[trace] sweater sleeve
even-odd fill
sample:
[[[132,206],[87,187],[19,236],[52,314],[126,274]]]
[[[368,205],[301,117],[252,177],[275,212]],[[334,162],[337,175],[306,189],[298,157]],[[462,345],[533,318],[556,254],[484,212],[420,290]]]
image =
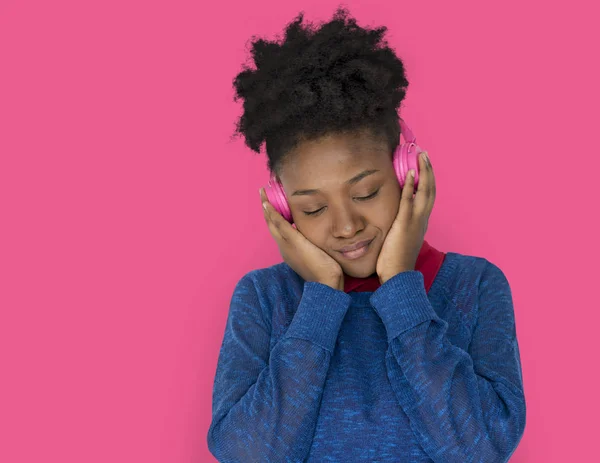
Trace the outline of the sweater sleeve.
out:
[[[484,463],[506,462],[518,446],[525,428],[526,408],[511,291],[506,277],[496,265],[486,260],[486,266],[479,285],[477,320],[468,352],[452,344],[447,337],[448,323],[437,315],[428,299],[422,274],[417,271],[401,272],[385,282],[371,297],[371,303],[385,324],[389,343],[386,359],[388,377],[399,403],[408,416],[414,434],[427,454],[437,463],[471,462]]]
[[[311,447],[326,377],[339,331],[351,300],[348,294],[317,282],[305,282],[303,292],[294,316],[287,330],[270,351],[271,325],[263,315],[259,297],[252,278],[247,275],[238,282],[232,298],[214,381],[211,424],[207,436],[209,451],[222,463],[256,462],[267,463],[300,463],[306,459]]]

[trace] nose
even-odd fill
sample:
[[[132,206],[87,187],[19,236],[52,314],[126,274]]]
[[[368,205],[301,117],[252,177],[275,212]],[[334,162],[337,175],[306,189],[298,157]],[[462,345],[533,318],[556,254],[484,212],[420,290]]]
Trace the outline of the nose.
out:
[[[364,228],[364,221],[360,215],[348,209],[338,210],[335,215],[332,225],[332,233],[335,237],[342,238],[351,238],[358,232]]]

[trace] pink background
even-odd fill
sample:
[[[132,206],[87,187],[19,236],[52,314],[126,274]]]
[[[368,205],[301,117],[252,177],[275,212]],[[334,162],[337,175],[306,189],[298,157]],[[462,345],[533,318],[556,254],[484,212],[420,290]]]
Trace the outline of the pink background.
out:
[[[249,270],[282,260],[263,220],[257,188],[267,181],[265,157],[251,153],[240,140],[230,140],[242,103],[234,103],[231,81],[248,57],[246,43],[253,33],[272,39],[303,9],[308,20],[329,20],[338,3],[320,0],[298,2],[252,1],[0,1],[0,462],[31,462],[213,462],[205,440],[211,417],[212,385],[234,283]],[[503,269],[512,286],[528,410],[525,435],[511,462],[588,462],[598,457],[598,322],[598,187],[598,14],[592,1],[414,2],[346,1],[360,25],[388,25],[388,40],[406,64],[410,85],[402,113],[433,161],[438,193],[426,239],[438,249],[486,257]]]

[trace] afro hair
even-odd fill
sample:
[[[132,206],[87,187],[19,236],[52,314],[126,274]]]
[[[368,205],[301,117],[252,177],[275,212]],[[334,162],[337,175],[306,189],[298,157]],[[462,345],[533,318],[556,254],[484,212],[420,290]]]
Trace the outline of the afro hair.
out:
[[[280,43],[259,38],[252,42],[251,52],[256,70],[248,67],[234,77],[235,100],[244,99],[243,112],[236,124],[235,136],[243,136],[248,147],[259,154],[264,141],[268,160],[267,167],[272,172],[277,172],[286,154],[302,141],[313,140],[328,134],[351,134],[366,130],[388,142],[391,152],[398,146],[400,133],[398,109],[405,96],[408,84],[403,63],[383,39],[387,26],[373,29],[359,27],[354,18],[349,18],[347,9],[339,6],[331,20],[317,29],[311,23],[302,28],[304,13],[300,13],[286,28],[284,40]]]

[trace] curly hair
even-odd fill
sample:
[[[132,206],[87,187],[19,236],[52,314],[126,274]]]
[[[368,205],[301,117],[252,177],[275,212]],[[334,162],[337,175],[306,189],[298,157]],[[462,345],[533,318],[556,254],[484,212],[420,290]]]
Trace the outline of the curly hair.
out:
[[[389,144],[391,153],[399,144],[400,128],[397,110],[405,96],[408,84],[403,63],[383,39],[387,26],[373,29],[359,27],[344,7],[338,7],[331,21],[321,25],[318,30],[310,23],[302,27],[304,12],[300,13],[285,29],[285,40],[281,43],[258,38],[252,44],[251,52],[256,70],[244,65],[244,70],[235,76],[233,84],[236,93],[234,101],[244,98],[243,112],[236,124],[235,136],[244,136],[247,147],[258,153],[265,141],[269,172],[277,172],[285,156],[301,141],[313,140],[328,134],[350,134],[368,130],[377,137],[383,137]]]

